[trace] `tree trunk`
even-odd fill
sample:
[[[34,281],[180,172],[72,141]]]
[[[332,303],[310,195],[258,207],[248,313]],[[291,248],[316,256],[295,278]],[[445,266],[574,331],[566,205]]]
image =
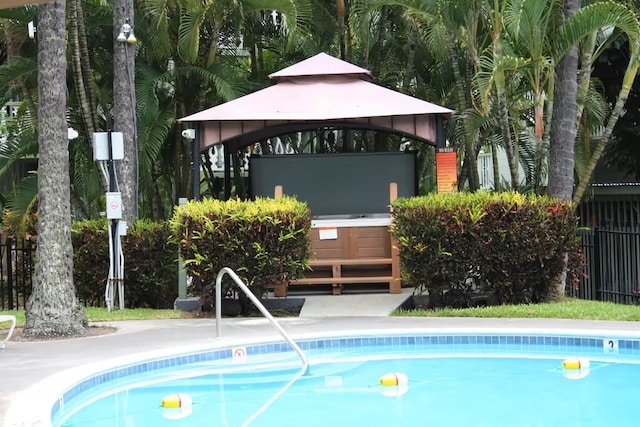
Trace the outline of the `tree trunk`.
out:
[[[77,300],[73,280],[73,251],[71,241],[70,189],[69,166],[66,114],[66,94],[65,5],[64,0],[59,0],[38,6],[38,55],[39,107],[38,120],[39,142],[38,191],[38,232],[33,290],[27,304],[26,319],[24,334],[28,336],[50,337],[55,336],[76,336],[84,333],[87,326],[87,318]]]
[[[467,114],[473,107],[471,97],[467,88],[471,87],[471,83],[473,70],[469,63],[472,59],[468,58],[466,67],[466,71],[464,77],[460,72],[459,65],[460,63],[456,48],[456,42],[451,35],[448,39],[448,49],[452,64],[452,68],[455,81],[466,83],[457,85],[457,104],[458,112],[454,115],[455,121],[455,126],[461,128],[464,136],[464,150],[463,163],[458,180],[458,189],[462,190],[465,183],[465,175],[468,180],[469,190],[474,192],[480,189],[480,183],[478,170],[477,157],[475,153],[475,144],[477,140],[477,131],[474,135],[470,135],[464,128],[464,119]]]
[[[80,57],[81,67],[85,84],[85,89],[90,107],[93,122],[93,126],[97,131],[99,128],[98,114],[96,104],[96,100],[93,87],[94,81],[93,73],[90,61],[90,55],[88,47],[85,23],[85,18],[82,5],[84,1],[80,0],[75,0],[77,8],[78,20],[77,24],[80,49]]]
[[[519,172],[517,158],[517,146],[512,137],[512,135],[506,90],[504,71],[500,66],[494,70],[494,76],[496,92],[498,113],[498,121],[500,126],[503,143],[507,158],[510,173],[511,187],[513,191],[519,191]],[[502,42],[500,36],[495,36],[493,42],[494,64],[503,58],[503,52]]]
[[[550,135],[549,177],[548,194],[553,197],[557,197],[563,200],[571,200],[573,195],[574,177],[574,166],[575,162],[574,153],[577,128],[577,97],[578,85],[577,81],[578,59],[578,46],[574,45],[557,64],[556,71],[553,112]],[[565,19],[571,16],[580,9],[581,0],[564,0],[564,9]]]
[[[135,60],[135,44],[117,41],[116,38],[120,32],[123,24],[128,23],[133,27],[134,15],[133,0],[116,0],[114,4],[114,53],[113,57],[114,77],[113,87],[114,95],[114,130],[123,133],[124,147],[124,159],[116,162],[116,168],[120,191],[122,196],[123,220],[130,224],[138,217],[138,159],[137,144],[135,90],[134,86]]]
[[[86,87],[91,83],[84,80],[85,76],[82,71],[80,40],[78,25],[82,18],[78,16],[78,0],[69,0],[68,8],[69,16],[69,21],[68,36],[71,47],[71,59],[73,78],[81,115],[88,137],[91,137],[96,130],[94,126],[93,115],[92,109],[86,89]]]
[[[338,44],[339,42],[340,59],[346,60],[345,33],[345,0],[336,0],[337,21],[339,37]]]
[[[574,181],[574,171],[575,159],[574,154],[577,129],[577,103],[578,83],[577,79],[578,63],[578,45],[574,45],[558,63],[555,72],[555,84],[553,98],[553,116],[551,121],[548,190],[548,195],[565,200],[572,200]],[[580,9],[581,4],[580,0],[563,0],[565,19],[570,17]],[[558,298],[564,296],[566,284],[566,255],[565,257],[565,270],[555,281],[555,293]]]
[[[511,187],[513,191],[519,191],[519,176],[516,152],[516,147],[511,134],[509,119],[509,115],[506,97],[506,93],[502,89],[498,88],[497,92],[498,100],[498,108],[499,122],[503,139],[503,142],[507,157],[508,165],[510,173]]]
[[[502,191],[501,186],[501,178],[499,166],[498,152],[497,154],[498,147],[496,143],[491,144],[492,166],[494,185],[494,192],[498,192]]]

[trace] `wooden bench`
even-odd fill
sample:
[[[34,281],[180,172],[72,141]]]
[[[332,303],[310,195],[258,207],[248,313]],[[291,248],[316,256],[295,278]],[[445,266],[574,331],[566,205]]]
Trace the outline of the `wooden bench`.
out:
[[[389,283],[389,293],[401,293],[401,284],[399,279],[394,278],[393,269],[394,262],[393,258],[357,258],[355,259],[313,259],[308,262],[313,271],[305,277],[297,280],[291,281],[289,285],[300,285],[331,284],[333,295],[340,295],[344,284],[362,284]],[[342,267],[353,267],[347,270]]]

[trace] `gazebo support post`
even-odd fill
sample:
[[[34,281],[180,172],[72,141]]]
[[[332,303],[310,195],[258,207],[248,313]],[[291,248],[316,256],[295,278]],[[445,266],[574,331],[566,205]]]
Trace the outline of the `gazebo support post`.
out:
[[[193,192],[192,196],[194,200],[200,200],[201,196],[200,179],[200,146],[201,124],[198,124],[195,128],[195,137],[192,142],[192,178],[193,182],[192,184]]]
[[[436,148],[445,148],[446,146],[446,139],[444,133],[443,122],[443,118],[441,114],[437,114],[436,116],[435,114],[436,126]]]
[[[231,195],[231,161],[232,163],[231,148],[228,143],[223,143],[224,155],[224,188],[225,200],[230,199]]]

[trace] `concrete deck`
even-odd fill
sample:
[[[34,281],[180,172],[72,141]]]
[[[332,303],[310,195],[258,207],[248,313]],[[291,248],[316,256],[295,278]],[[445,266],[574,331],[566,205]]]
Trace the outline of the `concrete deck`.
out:
[[[215,319],[192,319],[110,322],[104,324],[119,328],[115,333],[98,337],[42,342],[9,342],[5,349],[0,349],[0,420],[4,419],[4,427],[39,425],[31,419],[38,393],[49,392],[52,384],[61,387],[85,368],[85,372],[155,355],[184,352],[193,348],[229,346],[236,344],[276,339],[281,339],[265,318],[224,318],[222,324],[222,338],[215,338]],[[383,332],[439,331],[448,330],[485,331],[508,331],[565,332],[600,335],[619,335],[640,336],[640,323],[535,319],[426,318],[387,317],[406,297],[385,294],[345,295],[340,296],[322,295],[308,297],[300,317],[278,319],[283,328],[295,339],[321,335],[378,331]]]

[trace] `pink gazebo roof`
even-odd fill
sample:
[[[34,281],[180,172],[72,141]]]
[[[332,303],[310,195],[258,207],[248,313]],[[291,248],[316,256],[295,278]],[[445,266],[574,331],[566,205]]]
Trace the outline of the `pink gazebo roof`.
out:
[[[434,143],[436,139],[436,115],[450,115],[452,110],[391,90],[367,81],[370,76],[369,71],[326,54],[322,53],[269,75],[277,84],[225,103],[180,119],[179,122],[202,122],[203,135],[201,148],[228,141],[234,141],[235,146],[247,145],[270,136],[317,127],[320,123],[329,127],[349,126],[397,132]]]
[[[340,60],[332,56],[325,53],[321,53],[269,75],[269,78],[277,80],[288,77],[314,76],[327,75],[350,75],[371,77],[370,71],[345,61]]]

